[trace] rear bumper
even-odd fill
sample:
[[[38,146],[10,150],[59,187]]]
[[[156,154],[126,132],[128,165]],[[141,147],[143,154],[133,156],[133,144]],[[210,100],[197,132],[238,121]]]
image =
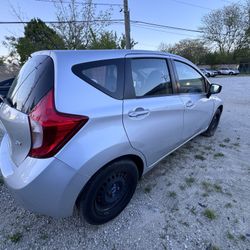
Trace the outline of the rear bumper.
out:
[[[5,182],[17,201],[26,208],[32,211],[54,217],[66,217],[72,215],[76,199],[79,192],[79,184],[84,183],[84,177],[77,174],[75,169],[54,157],[46,159],[37,159],[28,157],[17,167],[13,162],[10,155],[8,135],[5,135],[2,141],[0,149],[0,168]]]

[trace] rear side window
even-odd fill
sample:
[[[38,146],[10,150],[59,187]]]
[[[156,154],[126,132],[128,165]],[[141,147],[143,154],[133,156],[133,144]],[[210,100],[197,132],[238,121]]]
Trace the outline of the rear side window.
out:
[[[72,66],[72,72],[80,78],[91,85],[114,98],[118,99],[122,99],[123,95],[123,90],[124,72],[123,67],[124,69],[123,59],[112,59],[110,60],[105,60],[86,63],[79,64]]]
[[[21,69],[18,75],[13,82],[9,91],[7,95],[7,100],[11,103],[13,107],[20,111],[25,113],[29,113],[36,105],[48,92],[53,87],[54,83],[54,67],[53,60],[49,56],[43,55],[39,55],[33,57],[26,62]]]
[[[190,66],[184,63],[178,61],[174,61],[176,68],[177,73],[179,81],[178,84],[178,88],[180,93],[200,93],[205,92],[205,80],[201,74],[193,68]]]
[[[131,59],[131,68],[132,78],[135,95],[137,97],[156,96],[172,94],[172,86],[169,72],[166,60],[164,59],[147,58],[141,59]]]

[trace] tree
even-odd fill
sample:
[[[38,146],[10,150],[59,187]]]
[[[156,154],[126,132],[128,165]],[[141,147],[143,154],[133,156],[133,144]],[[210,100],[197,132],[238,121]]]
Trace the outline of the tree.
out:
[[[105,31],[98,35],[94,34],[91,30],[91,39],[89,43],[88,49],[125,49],[126,41],[125,43],[125,38],[124,34],[119,38],[115,32],[109,31]],[[133,48],[136,44],[136,43],[132,38],[131,43],[131,48]]]
[[[17,38],[13,37],[6,37],[8,43],[12,49],[11,53],[12,57],[16,52],[20,57],[20,63],[23,64],[27,60],[31,53],[41,50],[62,49],[64,48],[64,42],[57,34],[54,30],[47,26],[44,22],[39,19],[33,19],[24,27],[24,37]]]
[[[63,0],[59,0],[59,2],[55,2],[57,20],[61,23],[53,25],[54,28],[62,38],[64,40],[66,49],[87,49],[92,38],[92,33],[97,35],[102,32],[103,32],[104,28],[110,24],[109,20],[111,15],[112,9],[109,9],[105,11],[101,11],[97,13],[96,9],[96,5],[92,4],[92,0],[88,0],[80,4],[79,1],[72,0],[66,5]]]
[[[4,57],[2,55],[0,58],[0,66],[3,65],[4,65]]]
[[[243,8],[238,4],[230,4],[232,5],[226,6],[221,9],[213,11],[205,16],[203,17],[202,21],[203,25],[201,28],[204,33],[203,37],[206,42],[211,45],[215,45],[218,50],[222,53],[230,54],[235,50],[243,47],[246,43],[247,18],[247,16]]]
[[[186,58],[193,62],[193,63],[200,64],[204,63],[206,54],[208,53],[208,49],[207,48],[204,44],[204,42],[198,39],[185,39],[173,45],[161,44],[160,43],[159,50],[164,51],[171,53],[177,54]]]

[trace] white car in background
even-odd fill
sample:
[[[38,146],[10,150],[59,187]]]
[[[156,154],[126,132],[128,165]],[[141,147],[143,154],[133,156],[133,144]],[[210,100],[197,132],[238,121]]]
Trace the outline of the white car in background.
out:
[[[224,75],[235,75],[239,74],[239,70],[237,69],[222,68],[218,70],[219,74]]]
[[[219,74],[218,73],[216,70],[209,69],[201,68],[200,68],[201,71],[205,76],[210,77],[214,77]]]

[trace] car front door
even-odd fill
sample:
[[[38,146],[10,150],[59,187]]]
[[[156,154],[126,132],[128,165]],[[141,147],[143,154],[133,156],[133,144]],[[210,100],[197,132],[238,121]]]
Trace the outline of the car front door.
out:
[[[183,102],[185,109],[184,115],[184,119],[183,140],[186,140],[199,133],[208,127],[212,117],[214,104],[212,99],[207,97],[206,93],[208,85],[207,87],[206,79],[192,66],[184,62],[178,60],[174,60],[173,63],[177,78],[178,91]]]
[[[126,62],[125,97],[123,104],[123,124],[130,142],[133,147],[144,154],[146,158],[148,167],[152,165],[180,144],[182,139],[184,105],[180,97],[174,90],[171,75],[171,65],[169,65],[166,58],[145,57],[135,58],[127,55]]]

